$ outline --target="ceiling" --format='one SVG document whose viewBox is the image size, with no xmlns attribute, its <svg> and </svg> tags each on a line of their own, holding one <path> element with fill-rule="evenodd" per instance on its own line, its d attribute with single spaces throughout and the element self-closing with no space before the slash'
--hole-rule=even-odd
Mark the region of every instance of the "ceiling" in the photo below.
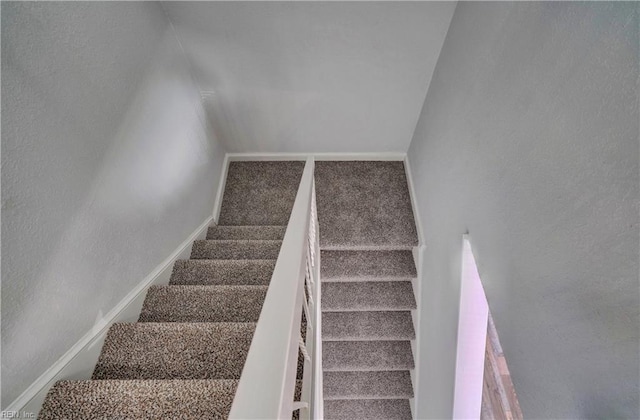
<svg viewBox="0 0 640 420">
<path fill-rule="evenodd" d="M 456 3 L 449 2 L 164 2 L 163 6 L 191 63 L 213 129 L 230 152 L 406 152 L 408 148 Z"/>
</svg>

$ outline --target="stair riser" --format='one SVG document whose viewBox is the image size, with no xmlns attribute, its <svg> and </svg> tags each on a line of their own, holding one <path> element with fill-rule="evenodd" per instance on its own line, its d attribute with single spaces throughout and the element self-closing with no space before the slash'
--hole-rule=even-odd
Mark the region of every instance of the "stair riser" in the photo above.
<svg viewBox="0 0 640 420">
<path fill-rule="evenodd" d="M 180 260 L 175 263 L 169 285 L 269 285 L 275 265 L 275 260 Z"/>
<path fill-rule="evenodd" d="M 155 286 L 150 288 L 142 308 L 139 322 L 257 322 L 267 290 L 267 286 Z"/>
<path fill-rule="evenodd" d="M 323 371 L 377 371 L 410 370 L 414 368 L 414 362 L 410 341 L 342 341 L 338 342 L 323 342 Z"/>
<path fill-rule="evenodd" d="M 408 250 L 400 251 L 332 251 L 323 249 L 321 252 L 321 277 L 323 281 L 333 279 L 374 278 L 415 278 L 417 274 L 414 260 L 412 252 Z"/>
<path fill-rule="evenodd" d="M 286 226 L 215 226 L 208 229 L 207 235 L 206 239 L 211 240 L 282 240 L 285 234 Z"/>
<path fill-rule="evenodd" d="M 195 241 L 192 248 L 191 259 L 213 259 L 232 260 L 255 259 L 277 259 L 282 241 Z"/>
<path fill-rule="evenodd" d="M 384 311 L 411 310 L 416 308 L 416 303 L 413 292 L 412 284 L 409 282 L 354 282 L 350 283 L 322 283 L 322 308 L 323 312 L 339 311 Z"/>
<path fill-rule="evenodd" d="M 411 313 L 407 311 L 393 311 L 375 312 L 361 311 L 359 312 L 324 312 L 322 315 L 322 335 L 323 341 L 350 341 L 383 340 L 411 340 L 415 339 L 415 332 L 412 320 Z"/>
</svg>

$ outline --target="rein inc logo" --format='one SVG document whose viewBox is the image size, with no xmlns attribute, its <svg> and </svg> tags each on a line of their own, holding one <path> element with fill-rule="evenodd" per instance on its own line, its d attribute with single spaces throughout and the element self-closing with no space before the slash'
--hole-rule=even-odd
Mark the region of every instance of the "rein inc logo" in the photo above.
<svg viewBox="0 0 640 420">
<path fill-rule="evenodd" d="M 1 411 L 0 414 L 0 419 L 34 419 L 36 418 L 36 414 L 32 412 L 22 411 Z"/>
</svg>

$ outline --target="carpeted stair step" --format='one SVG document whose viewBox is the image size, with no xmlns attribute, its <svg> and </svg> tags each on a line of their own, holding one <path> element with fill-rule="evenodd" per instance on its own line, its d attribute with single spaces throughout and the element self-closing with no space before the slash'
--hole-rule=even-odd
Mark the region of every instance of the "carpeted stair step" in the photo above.
<svg viewBox="0 0 640 420">
<path fill-rule="evenodd" d="M 318 161 L 315 165 L 315 181 L 317 210 L 320 227 L 320 248 L 375 247 L 405 247 L 417 245 L 418 241 L 407 180 L 403 161 Z"/>
<path fill-rule="evenodd" d="M 378 371 L 344 372 L 323 372 L 323 388 L 325 400 L 356 399 L 396 399 L 413 398 L 413 392 L 411 379 L 408 371 Z"/>
<path fill-rule="evenodd" d="M 416 269 L 412 252 L 405 250 L 381 251 L 339 251 L 321 250 L 321 277 L 323 282 L 348 281 L 379 281 L 410 280 L 416 277 Z"/>
<path fill-rule="evenodd" d="M 280 240 L 196 240 L 193 245 L 191 255 L 191 259 L 277 259 L 282 241 Z"/>
<path fill-rule="evenodd" d="M 255 323 L 118 323 L 111 326 L 106 337 L 99 359 L 91 379 L 239 379 L 243 368 L 255 329 Z"/>
<path fill-rule="evenodd" d="M 218 224 L 223 225 L 287 225 L 305 165 L 305 161 L 233 161 L 229 163 Z"/>
<path fill-rule="evenodd" d="M 174 265 L 172 275 L 169 284 L 172 285 L 269 285 L 275 265 L 276 260 L 255 260 L 177 260 Z"/>
<path fill-rule="evenodd" d="M 414 368 L 414 361 L 410 341 L 334 341 L 323 343 L 323 371 L 374 371 L 407 370 Z"/>
<path fill-rule="evenodd" d="M 233 400 L 238 380 L 93 380 L 91 381 L 59 381 L 51 388 L 46 398 L 38 418 L 43 420 L 130 419 L 217 419 L 227 419 Z"/>
<path fill-rule="evenodd" d="M 380 400 L 371 399 L 367 400 L 329 400 L 324 403 L 324 418 L 328 420 L 336 420 L 340 419 L 359 420 L 412 420 L 412 415 L 409 400 L 405 399 L 388 399 Z"/>
<path fill-rule="evenodd" d="M 286 230 L 286 226 L 213 226 L 208 228 L 207 236 L 206 239 L 211 240 L 282 240 Z"/>
<path fill-rule="evenodd" d="M 343 311 L 391 311 L 398 310 L 403 311 L 415 309 L 416 303 L 411 282 L 407 281 L 383 281 L 378 282 L 331 282 L 322 284 L 322 312 Z"/>
<path fill-rule="evenodd" d="M 415 332 L 410 311 L 406 311 L 372 312 L 363 311 L 359 312 L 326 312 L 322 314 L 322 337 L 323 341 L 366 340 L 411 340 L 415 339 Z"/>
<path fill-rule="evenodd" d="M 264 286 L 170 286 L 152 286 L 148 290 L 138 322 L 257 322 L 268 287 Z"/>
</svg>

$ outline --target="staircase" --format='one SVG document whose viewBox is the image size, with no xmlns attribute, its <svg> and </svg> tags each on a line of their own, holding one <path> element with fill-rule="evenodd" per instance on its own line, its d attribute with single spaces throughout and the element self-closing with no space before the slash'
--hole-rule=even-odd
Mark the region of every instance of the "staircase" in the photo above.
<svg viewBox="0 0 640 420">
<path fill-rule="evenodd" d="M 304 167 L 304 162 L 282 161 L 274 162 L 230 162 L 218 224 L 208 230 L 207 239 L 194 242 L 190 259 L 176 261 L 169 284 L 150 286 L 137 323 L 115 323 L 108 332 L 91 380 L 57 382 L 50 390 L 38 418 L 45 419 L 87 419 L 120 418 L 143 419 L 224 419 L 228 418 L 280 250 Z M 320 245 L 324 419 L 411 419 L 410 399 L 414 397 L 411 374 L 414 364 L 411 342 L 415 337 L 411 311 L 417 308 L 412 285 L 417 275 L 411 248 L 418 244 L 403 162 L 317 162 L 315 176 Z M 299 352 L 296 399 L 304 392 L 301 385 L 303 358 Z M 307 331 L 303 316 L 302 335 Z M 294 410 L 293 419 L 302 414 Z"/>
<path fill-rule="evenodd" d="M 411 344 L 415 337 L 411 312 L 416 306 L 412 283 L 417 275 L 411 248 L 418 243 L 403 162 L 377 162 L 317 162 L 315 171 L 321 255 L 324 415 L 325 419 L 412 419 L 410 401 L 414 396 L 410 371 L 415 367 Z"/>
<path fill-rule="evenodd" d="M 176 261 L 169 284 L 149 287 L 138 322 L 114 324 L 109 330 L 91 380 L 57 382 L 50 390 L 39 415 L 39 419 L 87 419 L 120 418 L 155 419 L 227 419 L 275 264 L 305 162 L 232 162 L 229 167 L 218 226 L 210 227 L 206 240 L 194 241 L 190 260 Z"/>
</svg>

